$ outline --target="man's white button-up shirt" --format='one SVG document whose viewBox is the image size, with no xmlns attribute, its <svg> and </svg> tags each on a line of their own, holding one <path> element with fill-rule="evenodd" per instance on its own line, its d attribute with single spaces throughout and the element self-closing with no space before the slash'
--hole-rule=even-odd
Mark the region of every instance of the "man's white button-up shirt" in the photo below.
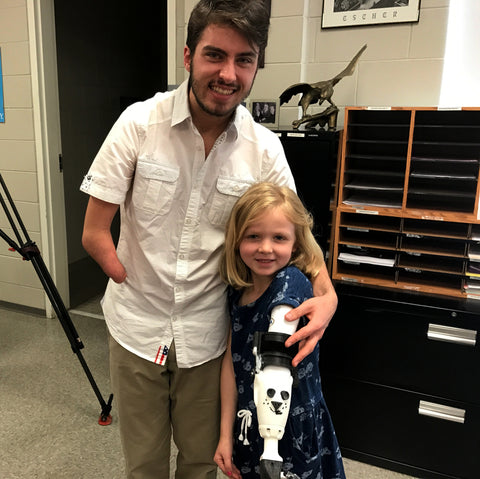
<svg viewBox="0 0 480 479">
<path fill-rule="evenodd" d="M 127 278 L 121 285 L 109 280 L 103 301 L 104 314 L 110 332 L 116 341 L 135 354 L 150 361 L 163 364 L 174 339 L 179 367 L 192 367 L 218 357 L 225 350 L 228 326 L 228 317 L 224 285 L 217 272 L 226 221 L 234 202 L 253 183 L 266 180 L 294 188 L 293 179 L 280 142 L 275 134 L 255 122 L 243 106 L 238 107 L 233 121 L 219 138 L 206 159 L 202 137 L 192 123 L 188 105 L 188 87 L 186 82 L 173 92 L 159 93 L 149 100 L 132 105 L 119 117 L 103 144 L 81 186 L 81 190 L 104 201 L 121 205 L 121 229 L 117 253 L 127 272 Z"/>
</svg>

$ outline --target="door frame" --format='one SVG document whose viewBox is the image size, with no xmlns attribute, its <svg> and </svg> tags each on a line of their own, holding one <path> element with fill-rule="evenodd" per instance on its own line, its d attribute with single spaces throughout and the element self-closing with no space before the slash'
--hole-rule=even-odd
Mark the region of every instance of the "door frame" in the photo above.
<svg viewBox="0 0 480 479">
<path fill-rule="evenodd" d="M 54 0 L 27 0 L 27 9 L 32 89 L 33 115 L 39 203 L 41 242 L 40 250 L 44 261 L 66 307 L 69 308 L 69 287 L 67 245 L 63 177 L 59 162 L 61 153 L 60 114 L 58 91 L 54 11 Z M 54 312 L 47 296 L 45 296 L 45 308 L 47 317 L 54 317 Z"/>
</svg>

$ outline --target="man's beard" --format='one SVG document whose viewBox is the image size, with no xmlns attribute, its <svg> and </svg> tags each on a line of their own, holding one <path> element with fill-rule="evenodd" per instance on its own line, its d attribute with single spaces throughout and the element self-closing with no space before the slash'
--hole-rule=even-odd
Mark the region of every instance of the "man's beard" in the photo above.
<svg viewBox="0 0 480 479">
<path fill-rule="evenodd" d="M 194 75 L 194 65 L 192 59 L 190 66 L 190 74 L 188 82 L 189 82 L 188 86 L 191 90 L 195 98 L 197 103 L 202 110 L 207 113 L 217 117 L 229 117 L 233 114 L 236 109 L 248 96 L 253 86 L 254 81 L 256 76 L 256 72 L 253 78 L 251 85 L 248 91 L 244 96 L 235 106 L 230 109 L 226 111 L 218 111 L 215 109 L 208 107 L 201 99 L 198 94 L 196 90 L 196 81 Z"/>
</svg>

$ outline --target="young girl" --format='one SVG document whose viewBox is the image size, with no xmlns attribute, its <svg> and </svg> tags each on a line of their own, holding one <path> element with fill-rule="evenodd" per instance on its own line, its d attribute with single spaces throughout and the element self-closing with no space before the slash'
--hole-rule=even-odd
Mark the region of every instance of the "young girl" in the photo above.
<svg viewBox="0 0 480 479">
<path fill-rule="evenodd" d="M 226 239 L 220 266 L 220 274 L 229 287 L 229 300 L 231 319 L 231 337 L 223 360 L 221 380 L 221 396 L 222 402 L 220 439 L 214 459 L 223 472 L 234 479 L 258 479 L 260 458 L 264 449 L 263 440 L 259 433 L 253 386 L 256 360 L 252 351 L 254 332 L 268 330 L 272 309 L 280 304 L 295 307 L 314 295 L 311 282 L 323 264 L 323 255 L 311 232 L 312 220 L 298 197 L 292 190 L 269 183 L 259 183 L 254 185 L 238 200 L 231 213 L 226 230 Z M 283 437 L 278 443 L 278 451 L 283 461 L 283 471 L 314 479 L 345 478 L 341 455 L 331 419 L 322 393 L 319 369 L 319 348 L 318 343 L 313 352 L 302 361 L 295 370 L 299 383 L 292 388 L 290 410 Z"/>
</svg>

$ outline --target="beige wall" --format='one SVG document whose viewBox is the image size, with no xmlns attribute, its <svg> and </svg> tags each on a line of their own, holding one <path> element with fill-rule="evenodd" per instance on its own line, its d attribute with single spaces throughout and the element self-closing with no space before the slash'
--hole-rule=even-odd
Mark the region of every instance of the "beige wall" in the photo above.
<svg viewBox="0 0 480 479">
<path fill-rule="evenodd" d="M 39 199 L 33 104 L 26 0 L 0 0 L 0 44 L 2 59 L 5 117 L 5 123 L 0 123 L 0 171 L 10 191 L 31 238 L 41 247 Z M 43 289 L 30 262 L 23 261 L 18 253 L 8 251 L 8 244 L 0 238 L 0 300 L 40 308 L 45 308 Z M 15 237 L 1 208 L 0 213 L 0 227 L 9 237 Z"/>
<path fill-rule="evenodd" d="M 313 82 L 329 79 L 341 71 L 363 44 L 369 44 L 353 76 L 345 78 L 336 86 L 333 99 L 341 109 L 338 125 L 343 125 L 342 107 L 349 105 L 382 106 L 394 105 L 425 106 L 438 104 L 442 74 L 449 0 L 421 0 L 420 23 L 333 29 L 321 29 L 322 0 L 272 0 L 272 13 L 269 45 L 266 54 L 266 67 L 260 70 L 251 96 L 257 98 L 276 98 L 291 84 L 302 81 Z M 42 225 L 45 220 L 40 214 L 43 186 L 43 171 L 37 171 L 38 149 L 34 119 L 39 113 L 35 110 L 37 102 L 33 96 L 29 33 L 27 0 L 0 0 L 0 45 L 2 57 L 6 122 L 0 125 L 0 171 L 6 180 L 32 238 L 42 248 Z M 0 300 L 41 308 L 45 307 L 43 291 L 30 263 L 22 261 L 18 254 L 9 252 L 6 244 L 0 239 Z M 195 0 L 175 0 L 176 44 L 174 61 L 169 62 L 176 74 L 174 78 L 178 84 L 184 79 L 183 54 L 186 22 Z M 280 124 L 287 125 L 299 116 L 295 98 L 281 110 Z M 0 211 L 0 227 L 10 234 L 4 214 Z"/>
</svg>

